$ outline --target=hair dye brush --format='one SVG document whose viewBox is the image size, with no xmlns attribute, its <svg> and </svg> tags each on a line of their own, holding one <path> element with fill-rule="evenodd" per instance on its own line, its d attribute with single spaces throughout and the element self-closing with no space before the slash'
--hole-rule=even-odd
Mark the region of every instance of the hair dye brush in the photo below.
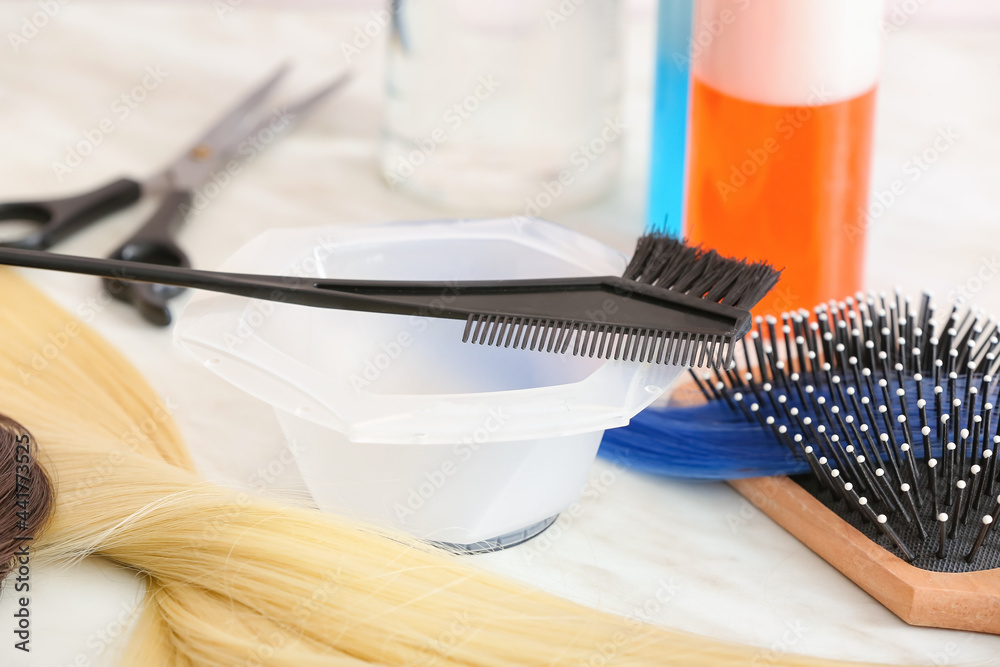
<svg viewBox="0 0 1000 667">
<path fill-rule="evenodd" d="M 780 273 L 769 265 L 724 258 L 713 251 L 704 251 L 658 233 L 640 237 L 633 257 L 622 277 L 590 277 L 520 280 L 430 282 L 358 281 L 224 273 L 138 262 L 70 256 L 37 251 L 0 248 L 0 264 L 89 274 L 120 281 L 137 281 L 208 290 L 248 297 L 316 307 L 466 320 L 463 341 L 498 346 L 675 365 L 723 367 L 732 362 L 736 342 L 751 329 L 750 309 L 775 285 Z M 447 304 L 440 297 L 443 292 L 450 296 Z"/>
<path fill-rule="evenodd" d="M 633 426 L 609 432 L 601 448 L 644 469 L 700 477 L 746 477 L 784 472 L 795 477 L 740 479 L 731 483 L 739 492 L 899 616 L 910 624 L 1000 633 L 1000 540 L 992 526 L 1000 517 L 1000 473 L 995 456 L 1000 449 L 1000 418 L 993 425 L 998 386 L 1000 327 L 993 319 L 954 304 L 939 325 L 929 296 L 924 294 L 918 307 L 897 293 L 894 297 L 863 295 L 817 307 L 811 320 L 808 311 L 783 315 L 779 329 L 777 318 L 757 319 L 757 328 L 744 343 L 742 363 L 694 380 L 707 402 L 703 406 L 655 409 Z M 679 422 L 685 422 L 682 433 L 667 434 Z M 733 461 L 712 467 L 729 455 Z"/>
</svg>

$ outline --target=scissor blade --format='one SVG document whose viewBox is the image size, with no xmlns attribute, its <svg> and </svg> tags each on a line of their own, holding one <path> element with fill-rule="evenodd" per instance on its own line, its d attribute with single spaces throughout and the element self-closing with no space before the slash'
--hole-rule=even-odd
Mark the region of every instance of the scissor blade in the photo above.
<svg viewBox="0 0 1000 667">
<path fill-rule="evenodd" d="M 352 73 L 347 71 L 304 98 L 278 109 L 272 114 L 261 119 L 244 138 L 245 139 L 256 136 L 260 137 L 262 132 L 269 127 L 274 133 L 282 133 L 298 122 L 331 94 L 345 84 L 351 77 Z"/>
<path fill-rule="evenodd" d="M 209 129 L 199 140 L 183 153 L 174 162 L 164 173 L 169 183 L 169 187 L 175 190 L 189 191 L 200 185 L 219 164 L 224 161 L 247 135 L 249 120 L 288 71 L 290 67 L 285 63 L 234 106 Z"/>
</svg>

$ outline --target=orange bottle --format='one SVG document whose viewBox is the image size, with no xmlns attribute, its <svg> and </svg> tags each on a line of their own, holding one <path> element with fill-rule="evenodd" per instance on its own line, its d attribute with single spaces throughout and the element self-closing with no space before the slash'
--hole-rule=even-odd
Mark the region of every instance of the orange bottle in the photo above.
<svg viewBox="0 0 1000 667">
<path fill-rule="evenodd" d="M 755 314 L 775 314 L 849 296 L 862 287 L 865 231 L 876 80 L 878 72 L 880 3 L 869 0 L 773 0 L 752 4 L 743 0 L 697 0 L 692 34 L 696 44 L 708 43 L 692 51 L 692 90 L 686 236 L 726 255 L 768 261 L 785 271 L 777 287 L 754 310 Z"/>
</svg>

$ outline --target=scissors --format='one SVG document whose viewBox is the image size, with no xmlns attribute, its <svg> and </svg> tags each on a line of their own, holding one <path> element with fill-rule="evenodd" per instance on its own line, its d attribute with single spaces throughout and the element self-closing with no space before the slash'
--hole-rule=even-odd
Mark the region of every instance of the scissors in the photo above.
<svg viewBox="0 0 1000 667">
<path fill-rule="evenodd" d="M 96 221 L 133 204 L 146 196 L 160 196 L 160 205 L 148 220 L 109 256 L 114 259 L 190 268 L 190 260 L 172 238 L 191 209 L 192 195 L 198 186 L 208 181 L 220 168 L 224 168 L 239 148 L 253 138 L 268 132 L 278 135 L 348 80 L 349 72 L 339 76 L 310 95 L 285 107 L 281 113 L 284 124 L 279 132 L 274 130 L 275 115 L 262 116 L 259 109 L 289 68 L 283 65 L 221 117 L 206 133 L 164 170 L 143 181 L 121 178 L 91 191 L 63 198 L 7 203 L 0 203 L 0 222 L 20 230 L 28 224 L 30 231 L 13 241 L 9 235 L 0 246 L 44 251 Z M 103 278 L 103 287 L 114 298 L 133 305 L 146 320 L 158 326 L 167 326 L 172 318 L 166 301 L 181 293 L 184 288 Z"/>
</svg>

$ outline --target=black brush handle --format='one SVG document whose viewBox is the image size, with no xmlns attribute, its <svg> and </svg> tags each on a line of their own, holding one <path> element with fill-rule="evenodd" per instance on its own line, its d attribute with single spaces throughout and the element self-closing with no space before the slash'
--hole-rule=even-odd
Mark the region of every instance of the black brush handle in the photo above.
<svg viewBox="0 0 1000 667">
<path fill-rule="evenodd" d="M 438 281 L 434 282 L 356 281 L 226 273 L 135 262 L 64 255 L 36 251 L 0 248 L 0 263 L 24 267 L 56 270 L 93 275 L 124 281 L 142 281 L 200 289 L 258 299 L 324 308 L 458 319 L 474 315 L 604 324 L 615 327 L 652 329 L 738 337 L 750 330 L 750 312 L 617 277 L 595 277 L 484 281 Z"/>
<path fill-rule="evenodd" d="M 320 307 L 401 314 L 417 314 L 419 307 L 408 303 L 396 304 L 392 298 L 335 292 L 315 289 L 316 279 L 245 274 L 234 274 L 115 259 L 103 259 L 10 248 L 0 248 L 0 264 L 92 275 L 119 281 L 136 281 L 199 289 L 257 299 Z"/>
<path fill-rule="evenodd" d="M 377 281 L 371 282 L 319 279 L 311 281 L 317 289 L 377 297 L 390 297 L 396 299 L 418 299 L 423 309 L 432 305 L 446 317 L 461 318 L 473 313 L 506 316 L 617 322 L 623 325 L 647 328 L 673 328 L 700 333 L 742 335 L 749 331 L 751 318 L 749 312 L 693 296 L 613 276 L 587 277 L 494 280 L 490 281 Z M 635 306 L 636 302 L 670 311 L 670 316 L 647 307 L 643 318 Z M 629 325 L 622 322 L 623 316 L 615 317 L 622 308 L 628 308 Z M 711 320 L 719 325 L 705 328 L 705 320 Z"/>
</svg>

